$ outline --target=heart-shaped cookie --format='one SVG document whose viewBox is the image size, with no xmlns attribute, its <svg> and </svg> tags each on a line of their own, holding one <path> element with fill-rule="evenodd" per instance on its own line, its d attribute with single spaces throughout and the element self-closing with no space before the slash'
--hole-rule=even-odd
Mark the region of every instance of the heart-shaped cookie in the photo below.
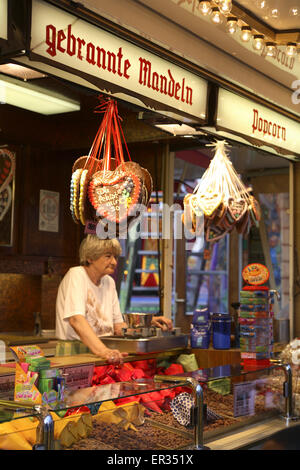
<svg viewBox="0 0 300 470">
<path fill-rule="evenodd" d="M 204 212 L 205 216 L 210 217 L 219 206 L 221 204 L 222 200 L 222 194 L 211 191 L 208 191 L 204 193 L 197 194 L 198 204 L 202 210 Z"/>
<path fill-rule="evenodd" d="M 6 149 L 0 149 L 0 192 L 2 192 L 9 184 L 13 177 L 15 169 L 15 161 L 14 154 L 8 150 Z"/>
<path fill-rule="evenodd" d="M 81 175 L 83 171 L 80 167 L 73 172 L 71 180 L 70 191 L 70 209 L 72 217 L 75 223 L 79 223 L 80 219 L 79 209 L 80 187 L 80 185 Z"/>
<path fill-rule="evenodd" d="M 88 193 L 89 199 L 92 205 L 97 212 L 97 216 L 108 220 L 112 222 L 119 223 L 131 216 L 135 209 L 135 205 L 141 203 L 142 193 L 142 180 L 136 174 L 122 171 L 119 167 L 114 171 L 99 171 L 94 174 L 89 184 Z"/>
<path fill-rule="evenodd" d="M 9 209 L 11 205 L 12 199 L 12 194 L 11 187 L 9 184 L 4 190 L 0 192 L 0 220 L 1 222 Z"/>
<path fill-rule="evenodd" d="M 237 199 L 234 199 L 233 197 L 229 197 L 231 198 L 228 198 L 228 210 L 233 220 L 237 222 L 242 219 L 244 215 L 247 210 L 247 202 L 246 200 L 241 198 Z"/>
<path fill-rule="evenodd" d="M 206 229 L 206 241 L 209 242 L 213 243 L 216 242 L 225 236 L 228 232 L 228 231 L 219 227 L 217 227 L 209 223 Z"/>
</svg>

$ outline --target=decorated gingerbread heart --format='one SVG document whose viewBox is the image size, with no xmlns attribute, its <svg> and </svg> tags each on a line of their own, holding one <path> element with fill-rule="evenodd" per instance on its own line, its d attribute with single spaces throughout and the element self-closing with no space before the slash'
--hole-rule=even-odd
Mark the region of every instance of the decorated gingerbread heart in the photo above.
<svg viewBox="0 0 300 470">
<path fill-rule="evenodd" d="M 228 198 L 228 210 L 233 220 L 233 221 L 237 222 L 242 219 L 244 215 L 247 210 L 247 202 L 246 200 L 241 198 L 237 199 L 232 198 L 234 197 L 229 197 L 231 198 Z"/>
<path fill-rule="evenodd" d="M 135 209 L 136 204 L 140 204 L 142 199 L 142 188 L 143 182 L 136 174 L 123 171 L 119 167 L 114 171 L 100 171 L 95 173 L 91 179 L 88 189 L 88 196 L 91 203 L 97 213 L 97 217 L 106 219 L 112 222 L 119 223 L 131 216 Z"/>
<path fill-rule="evenodd" d="M 211 216 L 217 208 L 218 208 L 222 201 L 222 194 L 211 191 L 207 191 L 204 193 L 197 194 L 198 202 L 199 205 L 202 210 L 207 217 Z"/>
<path fill-rule="evenodd" d="M 14 174 L 15 168 L 15 161 L 14 154 L 8 150 L 6 149 L 0 149 L 0 192 L 1 192 L 8 186 L 12 179 Z"/>
</svg>

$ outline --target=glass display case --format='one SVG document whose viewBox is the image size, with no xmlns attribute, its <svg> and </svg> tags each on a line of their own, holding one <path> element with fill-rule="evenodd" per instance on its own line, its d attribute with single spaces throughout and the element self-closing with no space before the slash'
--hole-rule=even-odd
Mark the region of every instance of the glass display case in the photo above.
<svg viewBox="0 0 300 470">
<path fill-rule="evenodd" d="M 46 407 L 33 406 L 0 400 L 0 449 L 9 449 L 13 450 L 39 448 L 81 450 L 169 450 L 202 448 L 203 444 L 209 448 L 210 442 L 234 431 L 238 432 L 275 416 L 284 418 L 287 422 L 292 419 L 293 411 L 292 382 L 289 366 L 275 364 L 270 367 L 253 370 L 245 370 L 239 366 L 222 366 L 210 369 L 204 369 L 175 376 L 162 375 L 147 379 L 143 378 L 128 382 L 111 383 L 86 388 L 66 390 L 64 402 L 51 404 Z"/>
</svg>

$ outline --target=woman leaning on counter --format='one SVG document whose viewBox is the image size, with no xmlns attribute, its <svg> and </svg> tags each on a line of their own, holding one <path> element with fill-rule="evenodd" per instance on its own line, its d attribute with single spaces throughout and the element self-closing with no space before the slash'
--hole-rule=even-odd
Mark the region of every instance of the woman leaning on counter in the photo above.
<svg viewBox="0 0 300 470">
<path fill-rule="evenodd" d="M 127 327 L 122 316 L 114 280 L 111 276 L 114 273 L 121 250 L 120 243 L 115 239 L 100 240 L 96 235 L 88 235 L 81 243 L 79 250 L 80 266 L 70 268 L 60 284 L 56 302 L 56 337 L 61 340 L 80 340 L 89 348 L 92 353 L 105 359 L 111 363 L 120 363 L 127 354 L 117 350 L 108 349 L 98 336 L 121 335 L 122 329 Z M 172 322 L 164 317 L 154 317 L 152 325 L 162 328 L 172 328 Z"/>
</svg>

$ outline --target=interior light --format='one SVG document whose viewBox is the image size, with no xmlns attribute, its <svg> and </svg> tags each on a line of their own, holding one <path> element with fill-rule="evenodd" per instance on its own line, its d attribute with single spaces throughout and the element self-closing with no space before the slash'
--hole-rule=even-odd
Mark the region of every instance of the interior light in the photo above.
<svg viewBox="0 0 300 470">
<path fill-rule="evenodd" d="M 204 131 L 198 131 L 193 127 L 189 126 L 185 124 L 155 124 L 155 127 L 168 132 L 174 135 L 175 136 L 185 136 L 202 135 Z"/>
<path fill-rule="evenodd" d="M 267 56 L 271 57 L 275 57 L 277 49 L 276 43 L 272 42 L 267 42 L 266 45 L 267 53 L 266 51 Z"/>
<path fill-rule="evenodd" d="M 286 53 L 287 55 L 291 57 L 295 56 L 297 53 L 297 44 L 295 43 L 289 42 L 288 44 L 287 42 Z"/>
<path fill-rule="evenodd" d="M 8 104 L 42 114 L 47 115 L 57 114 L 75 111 L 80 111 L 80 103 L 43 88 L 27 82 L 22 82 L 13 78 L 0 75 L 0 102 L 3 104 Z"/>
<path fill-rule="evenodd" d="M 24 81 L 31 80 L 39 78 L 44 78 L 47 76 L 44 74 L 29 68 L 13 63 L 7 63 L 5 64 L 1 64 L 0 67 L 0 72 L 9 75 L 13 76 L 17 78 L 23 79 Z"/>
<path fill-rule="evenodd" d="M 238 25 L 237 22 L 237 18 L 235 17 L 229 17 L 227 18 L 226 31 L 230 34 L 234 34 L 237 30 Z"/>
<path fill-rule="evenodd" d="M 205 16 L 210 15 L 212 11 L 212 9 L 210 1 L 200 1 L 199 6 L 200 7 L 198 7 L 202 15 L 203 14 Z"/>
<path fill-rule="evenodd" d="M 252 37 L 251 28 L 248 26 L 243 26 L 241 29 L 241 40 L 244 42 L 248 42 L 251 38 Z"/>
<path fill-rule="evenodd" d="M 214 7 L 212 10 L 211 19 L 213 23 L 217 24 L 221 24 L 223 22 L 223 18 L 224 18 L 222 14 L 219 9 L 220 8 Z"/>
<path fill-rule="evenodd" d="M 261 51 L 263 49 L 264 45 L 264 35 L 260 34 L 256 34 L 255 36 L 254 34 L 253 44 L 252 44 L 254 49 L 257 51 Z"/>
</svg>

